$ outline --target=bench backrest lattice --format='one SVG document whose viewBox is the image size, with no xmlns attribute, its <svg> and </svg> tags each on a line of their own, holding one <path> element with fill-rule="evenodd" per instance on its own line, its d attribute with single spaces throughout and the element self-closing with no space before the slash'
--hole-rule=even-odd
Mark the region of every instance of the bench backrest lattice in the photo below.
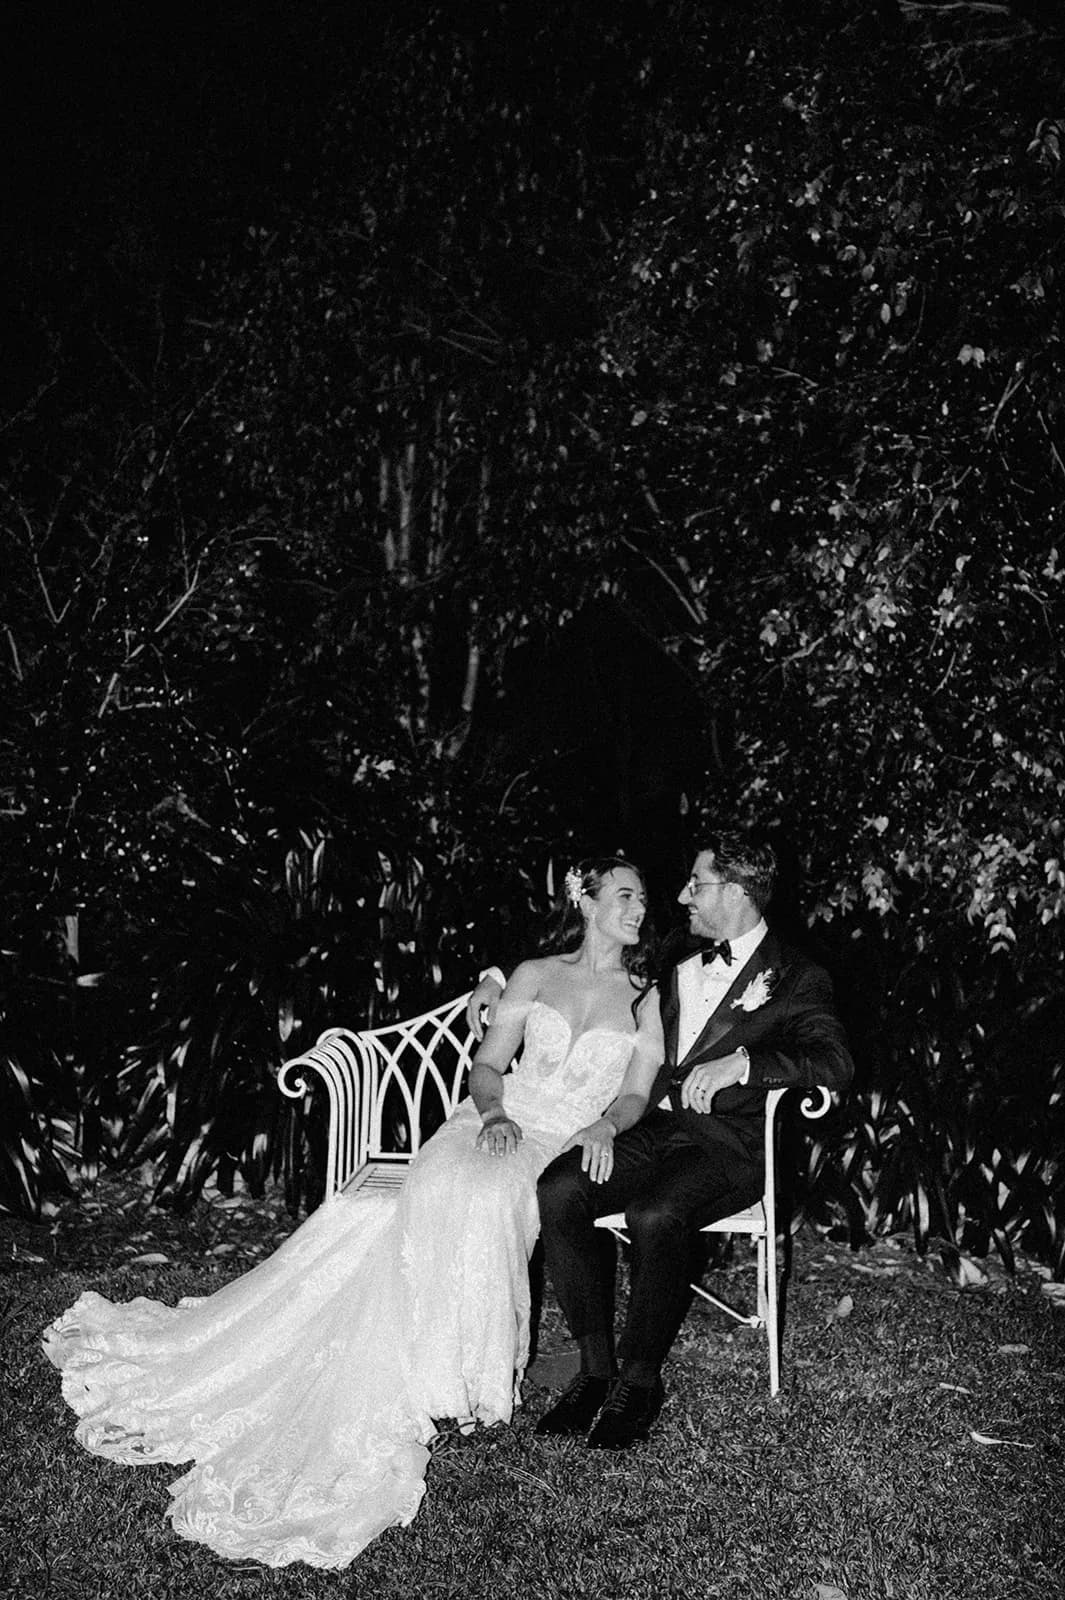
<svg viewBox="0 0 1065 1600">
<path fill-rule="evenodd" d="M 467 993 L 418 1016 L 368 1030 L 328 1029 L 307 1052 L 285 1062 L 278 1076 L 278 1087 L 290 1098 L 302 1098 L 316 1084 L 325 1088 L 329 1109 L 326 1196 L 331 1197 L 368 1166 L 405 1168 L 425 1140 L 440 1126 L 461 1098 L 476 1042 L 466 1023 Z"/>
</svg>

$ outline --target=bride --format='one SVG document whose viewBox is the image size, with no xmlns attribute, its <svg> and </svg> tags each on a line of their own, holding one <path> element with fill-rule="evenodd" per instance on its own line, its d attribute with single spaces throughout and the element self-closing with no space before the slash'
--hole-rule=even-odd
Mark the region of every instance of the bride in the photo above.
<svg viewBox="0 0 1065 1600">
<path fill-rule="evenodd" d="M 183 1299 L 175 1309 L 142 1297 L 120 1306 L 88 1291 L 45 1332 L 44 1351 L 62 1374 L 63 1396 L 80 1418 L 75 1435 L 86 1449 L 123 1463 L 194 1463 L 171 1487 L 170 1518 L 177 1532 L 228 1557 L 335 1568 L 346 1565 L 387 1526 L 410 1523 L 420 1504 L 436 1419 L 454 1418 L 464 1427 L 510 1421 L 528 1356 L 529 1306 L 528 1260 L 538 1233 L 536 1177 L 562 1149 L 583 1146 L 582 1163 L 594 1178 L 608 1175 L 610 1155 L 592 1125 L 619 1090 L 628 1063 L 663 1058 L 657 997 L 643 978 L 644 881 L 638 869 L 618 858 L 600 858 L 568 870 L 560 953 L 524 962 L 510 979 L 470 1070 L 469 1095 L 415 1158 L 399 1193 L 337 1197 L 321 1206 L 268 1260 L 209 1297 Z"/>
</svg>

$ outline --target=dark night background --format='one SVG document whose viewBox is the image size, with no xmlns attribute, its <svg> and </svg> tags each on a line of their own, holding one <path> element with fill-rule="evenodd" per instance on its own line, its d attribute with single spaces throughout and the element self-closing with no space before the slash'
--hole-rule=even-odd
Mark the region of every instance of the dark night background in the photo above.
<svg viewBox="0 0 1065 1600">
<path fill-rule="evenodd" d="M 322 142 L 335 111 L 374 58 L 387 57 L 391 37 L 423 29 L 438 9 L 422 5 L 285 4 L 215 4 L 193 11 L 110 4 L 78 17 L 64 7 L 19 6 L 10 42 L 11 250 L 15 284 L 6 403 L 16 412 L 46 376 L 57 337 L 74 346 L 106 337 L 100 325 L 162 303 L 171 314 L 194 316 L 200 308 L 199 268 L 205 256 L 227 257 L 247 227 L 269 225 L 290 214 L 315 186 Z M 689 851 L 677 821 L 680 796 L 698 790 L 712 747 L 699 685 L 663 655 L 657 639 L 678 621 L 665 591 L 639 604 L 595 603 L 560 637 L 518 651 L 507 700 L 522 704 L 520 719 L 505 704 L 498 736 L 512 747 L 512 759 L 541 771 L 567 830 L 587 849 L 628 849 L 659 879 L 679 880 Z M 456 27 L 474 41 L 493 11 L 505 18 L 505 7 L 472 8 Z M 510 52 L 521 75 L 521 37 Z M 543 556 L 544 577 L 551 582 L 551 551 Z"/>
<path fill-rule="evenodd" d="M 104 1166 L 154 1162 L 160 1192 L 187 1201 L 212 1173 L 300 1190 L 302 1122 L 278 1103 L 272 1072 L 330 1021 L 399 1015 L 464 987 L 482 960 L 527 945 L 546 910 L 549 880 L 579 851 L 623 847 L 649 868 L 663 925 L 701 821 L 737 820 L 773 837 L 787 869 L 778 913 L 830 962 L 853 1025 L 861 1081 L 803 1180 L 811 1212 L 860 1236 L 871 1218 L 973 1251 L 1027 1249 L 1061 1269 L 1061 821 L 1065 768 L 1060 722 L 1062 34 L 1056 7 L 758 2 L 742 9 L 647 1 L 619 8 L 275 3 L 191 7 L 11 5 L 5 18 L 4 660 L 4 1112 L 3 1205 L 24 1212 Z"/>
</svg>

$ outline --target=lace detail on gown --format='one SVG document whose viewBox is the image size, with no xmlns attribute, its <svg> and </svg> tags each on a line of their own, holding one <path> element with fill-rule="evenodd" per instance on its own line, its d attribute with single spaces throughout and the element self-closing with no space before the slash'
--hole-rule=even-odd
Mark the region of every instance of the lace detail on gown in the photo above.
<svg viewBox="0 0 1065 1600">
<path fill-rule="evenodd" d="M 614 1096 L 632 1048 L 632 1035 L 593 1029 L 573 1041 L 565 1018 L 541 1001 L 528 1007 L 522 1059 L 504 1081 L 504 1104 L 524 1132 L 516 1153 L 501 1159 L 474 1148 L 481 1118 L 467 1099 L 420 1152 L 398 1194 L 335 1197 L 313 1214 L 268 1260 L 207 1298 L 182 1300 L 176 1308 L 143 1298 L 117 1305 L 88 1291 L 45 1332 L 44 1351 L 61 1372 L 64 1397 L 80 1418 L 75 1436 L 89 1451 L 125 1463 L 195 1463 L 171 1488 L 174 1529 L 224 1555 L 280 1566 L 299 1560 L 318 1567 L 346 1566 L 383 1529 L 415 1517 L 437 1418 L 456 1418 L 464 1425 L 510 1421 L 529 1352 L 529 1259 L 538 1231 L 536 1179 L 573 1131 L 591 1121 Z"/>
</svg>

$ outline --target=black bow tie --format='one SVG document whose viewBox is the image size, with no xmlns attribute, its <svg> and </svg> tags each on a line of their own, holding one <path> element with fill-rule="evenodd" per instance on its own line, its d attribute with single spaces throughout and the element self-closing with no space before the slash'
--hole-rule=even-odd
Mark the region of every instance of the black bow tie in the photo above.
<svg viewBox="0 0 1065 1600">
<path fill-rule="evenodd" d="M 701 960 L 703 965 L 710 964 L 718 955 L 727 967 L 732 964 L 733 956 L 730 942 L 726 939 L 719 942 L 708 942 L 701 947 Z"/>
</svg>

